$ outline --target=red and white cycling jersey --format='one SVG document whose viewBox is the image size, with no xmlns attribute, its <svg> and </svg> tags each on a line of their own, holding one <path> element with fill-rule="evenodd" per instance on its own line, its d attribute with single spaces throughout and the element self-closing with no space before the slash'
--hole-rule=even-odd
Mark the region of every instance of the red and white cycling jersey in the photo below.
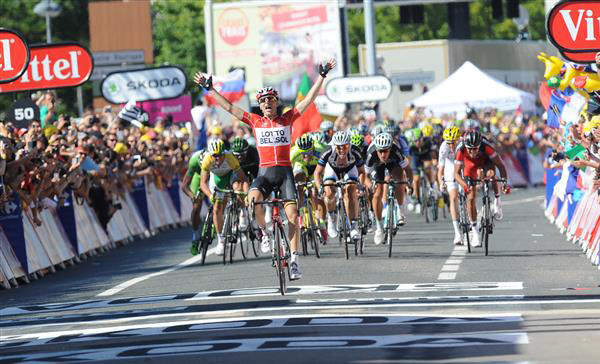
<svg viewBox="0 0 600 364">
<path fill-rule="evenodd" d="M 457 146 L 455 158 L 456 162 L 464 163 L 463 176 L 475 179 L 477 178 L 477 169 L 492 165 L 492 159 L 496 157 L 497 153 L 493 147 L 488 141 L 484 139 L 481 144 L 477 155 L 475 158 L 471 158 L 467 152 L 466 148 L 462 142 Z"/>
<path fill-rule="evenodd" d="M 256 146 L 259 154 L 260 162 L 259 167 L 286 166 L 291 166 L 290 156 L 291 144 L 291 130 L 292 124 L 302 115 L 294 108 L 277 117 L 272 120 L 266 117 L 262 117 L 256 114 L 245 112 L 243 116 L 242 121 L 252 127 L 256 141 Z"/>
</svg>

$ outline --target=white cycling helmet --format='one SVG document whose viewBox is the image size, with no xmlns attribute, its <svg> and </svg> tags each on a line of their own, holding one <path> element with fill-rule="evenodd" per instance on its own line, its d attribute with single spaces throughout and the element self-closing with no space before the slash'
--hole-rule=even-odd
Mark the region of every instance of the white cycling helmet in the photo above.
<svg viewBox="0 0 600 364">
<path fill-rule="evenodd" d="M 393 141 L 392 136 L 388 133 L 383 132 L 377 135 L 374 141 L 376 150 L 383 150 L 388 149 L 392 147 Z"/>
<path fill-rule="evenodd" d="M 350 135 L 350 134 L 345 131 L 339 131 L 334 134 L 332 140 L 333 145 L 339 146 L 349 144 L 351 140 Z"/>
<path fill-rule="evenodd" d="M 372 128 L 371 133 L 372 136 L 375 137 L 380 134 L 384 132 L 384 126 L 380 124 L 377 124 Z"/>
</svg>

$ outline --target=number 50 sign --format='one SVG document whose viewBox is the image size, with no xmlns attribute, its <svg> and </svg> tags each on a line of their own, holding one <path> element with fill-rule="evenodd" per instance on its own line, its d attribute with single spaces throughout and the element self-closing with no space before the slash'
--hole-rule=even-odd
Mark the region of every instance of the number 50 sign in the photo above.
<svg viewBox="0 0 600 364">
<path fill-rule="evenodd" d="M 548 16 L 547 25 L 547 29 L 550 40 L 559 50 L 564 57 L 572 62 L 583 63 L 595 63 L 595 54 L 600 51 L 600 0 L 566 0 L 560 2 L 552 8 Z"/>
<path fill-rule="evenodd" d="M 15 102 L 10 108 L 7 113 L 7 120 L 12 121 L 16 128 L 27 128 L 30 121 L 35 120 L 40 120 L 40 111 L 38 106 L 30 99 L 23 99 Z"/>
</svg>

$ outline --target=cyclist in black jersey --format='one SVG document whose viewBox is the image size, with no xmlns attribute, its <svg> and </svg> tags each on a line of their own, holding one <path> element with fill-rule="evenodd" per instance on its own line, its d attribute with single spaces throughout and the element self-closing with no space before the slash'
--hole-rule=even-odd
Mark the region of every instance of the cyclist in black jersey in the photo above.
<svg viewBox="0 0 600 364">
<path fill-rule="evenodd" d="M 375 139 L 368 148 L 367 155 L 366 165 L 374 181 L 382 181 L 386 179 L 386 170 L 388 171 L 391 178 L 398 182 L 404 180 L 404 174 L 406 174 L 409 188 L 409 194 L 412 194 L 412 188 L 410 184 L 413 179 L 413 175 L 408 161 L 402 153 L 401 149 L 398 145 L 394 143 L 391 135 L 387 133 L 381 133 Z M 384 238 L 383 223 L 382 218 L 384 185 L 377 182 L 372 200 L 372 204 L 376 220 L 375 244 L 381 244 Z M 404 195 L 404 187 L 398 184 L 395 188 L 395 196 L 399 206 L 403 205 Z M 397 220 L 400 225 L 404 225 L 404 215 L 401 213 Z M 370 189 L 371 185 L 371 181 L 366 181 L 365 186 Z"/>
<path fill-rule="evenodd" d="M 242 169 L 250 181 L 251 182 L 257 177 L 259 168 L 259 157 L 258 152 L 256 148 L 248 144 L 247 140 L 241 137 L 237 137 L 233 139 L 232 144 L 231 150 L 233 154 L 238 160 Z"/>
</svg>

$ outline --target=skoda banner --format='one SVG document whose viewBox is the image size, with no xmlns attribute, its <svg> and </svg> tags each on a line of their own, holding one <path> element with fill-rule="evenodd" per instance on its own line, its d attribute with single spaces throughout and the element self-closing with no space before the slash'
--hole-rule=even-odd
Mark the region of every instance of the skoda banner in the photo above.
<svg viewBox="0 0 600 364">
<path fill-rule="evenodd" d="M 112 72 L 101 83 L 101 87 L 102 96 L 109 102 L 115 104 L 122 104 L 127 103 L 130 99 L 134 99 L 139 102 L 153 100 L 169 99 L 178 97 L 183 93 L 186 86 L 186 76 L 184 72 L 181 68 L 172 66 L 164 66 L 166 67 L 151 68 L 136 70 Z"/>
<path fill-rule="evenodd" d="M 354 77 L 334 78 L 327 84 L 325 92 L 328 99 L 337 103 L 350 103 L 386 100 L 390 96 L 392 89 L 391 81 L 386 76 L 358 76 Z"/>
</svg>

